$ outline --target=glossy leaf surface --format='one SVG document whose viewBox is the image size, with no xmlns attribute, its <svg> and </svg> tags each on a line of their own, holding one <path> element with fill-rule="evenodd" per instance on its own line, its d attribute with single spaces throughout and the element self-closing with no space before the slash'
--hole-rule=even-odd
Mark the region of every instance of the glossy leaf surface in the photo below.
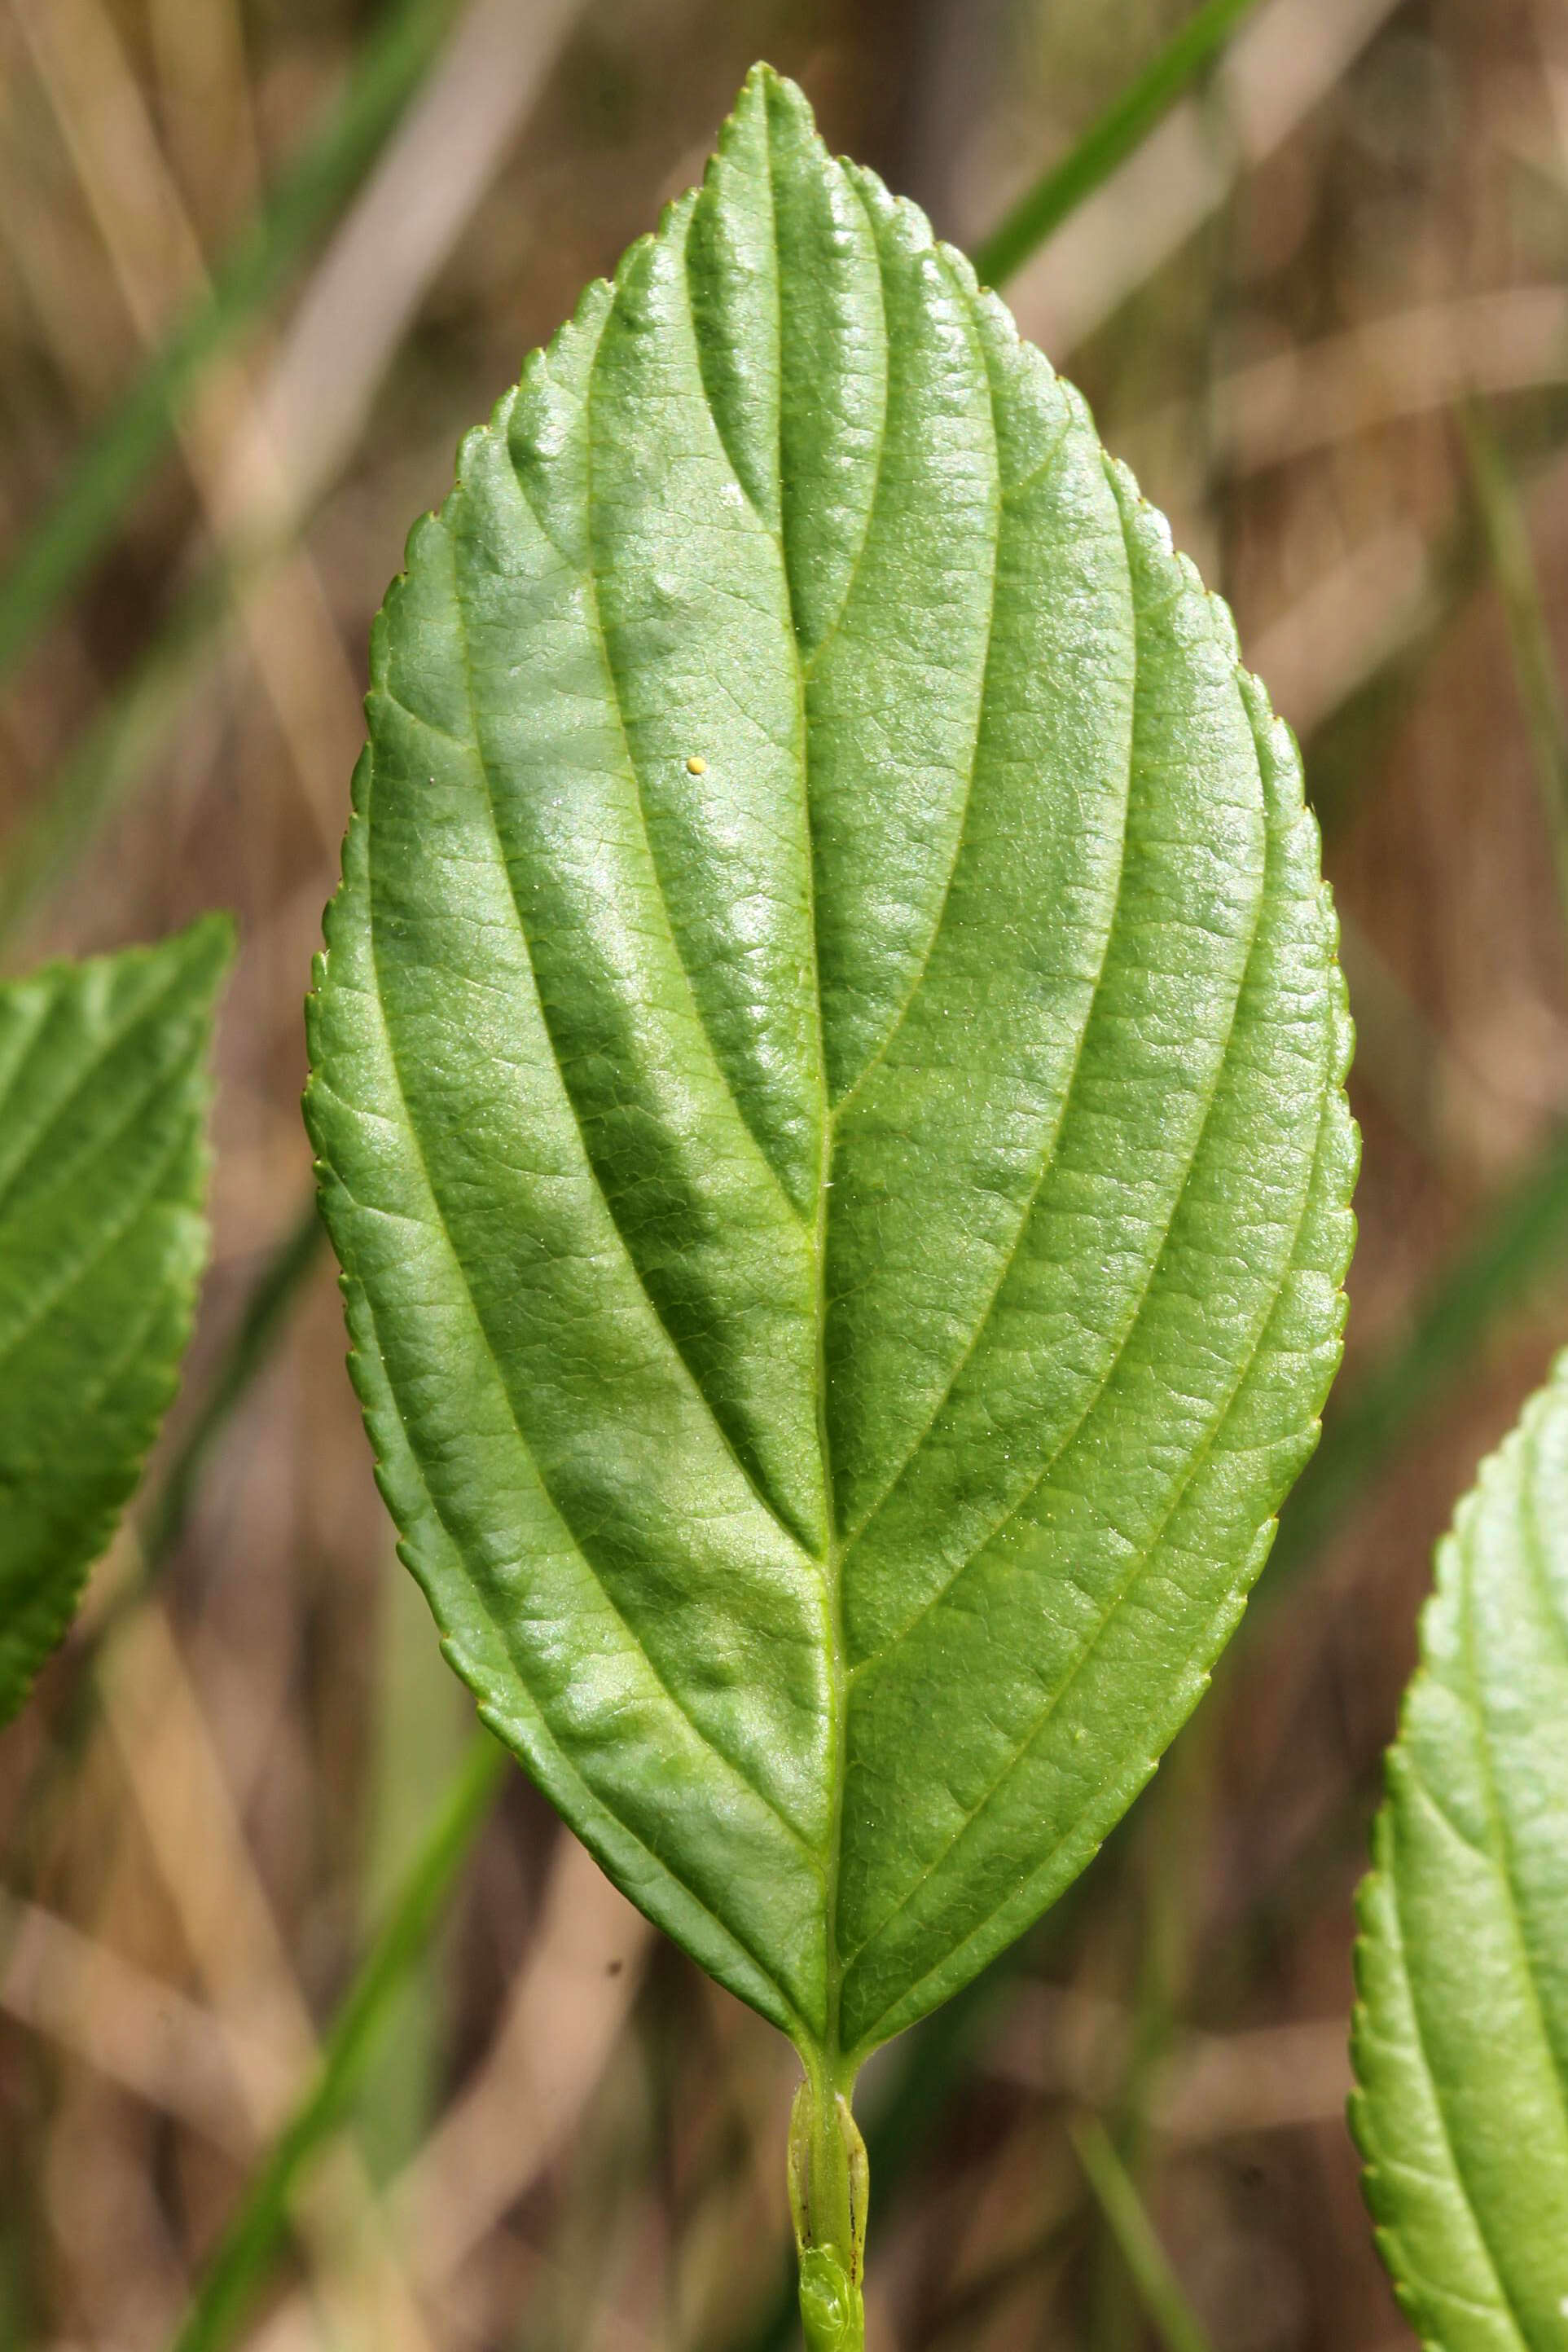
<svg viewBox="0 0 1568 2352">
<path fill-rule="evenodd" d="M 374 634 L 368 745 L 312 1013 L 311 1123 L 347 1293 L 357 1381 L 403 1549 L 484 1711 L 623 1888 L 724 1981 L 840 2072 L 976 1972 L 1074 1876 L 1150 1773 L 1237 1619 L 1337 1360 L 1354 1147 L 1340 1087 L 1349 1046 L 1333 930 L 1291 742 L 1238 663 L 1231 623 L 1096 438 L 1085 409 L 918 213 L 821 148 L 800 94 L 759 68 L 705 179 L 601 286 L 463 449 L 452 498 L 418 526 Z"/>
<path fill-rule="evenodd" d="M 1547 2352 L 1568 2336 L 1568 1358 L 1564 1358 L 1462 1506 L 1437 1555 L 1437 1590 L 1422 1619 L 1421 1664 L 1408 1691 L 1375 1836 L 1375 1870 L 1362 1886 L 1353 2123 L 1367 2163 L 1365 2184 L 1382 2250 L 1404 2307 L 1425 2341 L 1451 2352 Z"/>
<path fill-rule="evenodd" d="M 205 1253 L 204 1119 L 213 998 L 231 952 L 228 921 L 208 919 L 171 941 L 79 963 L 59 963 L 0 989 L 0 1721 L 16 1711 L 35 1672 L 68 1628 L 88 1569 L 105 1548 L 173 1391 Z"/>
</svg>

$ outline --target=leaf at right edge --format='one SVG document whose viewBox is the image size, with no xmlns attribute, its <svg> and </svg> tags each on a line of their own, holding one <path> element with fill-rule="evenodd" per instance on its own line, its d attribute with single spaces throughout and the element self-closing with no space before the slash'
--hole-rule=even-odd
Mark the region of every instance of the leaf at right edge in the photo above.
<svg viewBox="0 0 1568 2352">
<path fill-rule="evenodd" d="M 1464 1500 L 1438 1551 L 1436 1591 L 1422 1618 L 1420 1665 L 1408 1691 L 1374 1840 L 1375 1868 L 1361 1888 L 1352 2123 L 1366 2163 L 1364 2187 L 1401 2305 L 1425 2341 L 1451 2352 L 1558 2352 L 1568 2340 L 1568 1355 Z"/>
<path fill-rule="evenodd" d="M 78 963 L 62 961 L 0 989 L 0 1723 L 16 1711 L 37 1668 L 66 1633 L 88 1570 L 105 1548 L 173 1392 L 205 1254 L 204 1118 L 213 1000 L 232 952 L 228 919 L 207 917 L 171 940 Z"/>
</svg>

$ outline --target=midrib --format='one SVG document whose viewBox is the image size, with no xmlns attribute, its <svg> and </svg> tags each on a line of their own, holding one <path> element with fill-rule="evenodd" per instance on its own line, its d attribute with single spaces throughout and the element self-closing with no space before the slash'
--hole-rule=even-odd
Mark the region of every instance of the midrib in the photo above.
<svg viewBox="0 0 1568 2352">
<path fill-rule="evenodd" d="M 839 2083 L 841 1998 L 843 1973 L 838 1942 L 839 1885 L 844 1810 L 846 1718 L 849 1683 L 842 1616 L 841 1572 L 843 1548 L 839 1531 L 827 1408 L 827 1373 L 825 1339 L 827 1237 L 835 1129 L 826 1097 L 825 1060 L 819 1061 L 823 1076 L 822 1139 L 816 1231 L 816 1329 L 817 1413 L 827 1528 L 823 1571 L 827 1590 L 830 1679 L 832 1706 L 831 1835 L 824 1885 L 825 1989 L 826 2032 L 822 2056 L 835 2087 L 849 2088 Z"/>
</svg>

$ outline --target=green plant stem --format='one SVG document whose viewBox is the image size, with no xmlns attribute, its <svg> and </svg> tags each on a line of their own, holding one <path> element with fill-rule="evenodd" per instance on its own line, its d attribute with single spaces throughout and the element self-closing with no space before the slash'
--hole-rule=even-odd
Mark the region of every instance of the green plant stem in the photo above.
<svg viewBox="0 0 1568 2352">
<path fill-rule="evenodd" d="M 1258 0 L 1204 0 L 1147 66 L 1130 82 L 1059 163 L 1047 172 L 1018 202 L 976 252 L 976 268 L 983 282 L 998 286 L 1005 282 L 1147 136 L 1191 81 L 1214 57 Z"/>
<path fill-rule="evenodd" d="M 1506 619 L 1518 691 L 1531 744 L 1543 812 L 1550 835 L 1563 912 L 1568 919 L 1568 725 L 1554 651 L 1521 498 L 1483 403 L 1474 398 L 1461 404 L 1458 415 L 1473 492 Z"/>
<path fill-rule="evenodd" d="M 1103 2117 L 1110 2142 L 1132 2181 L 1137 2183 L 1146 2158 L 1149 2094 L 1175 2036 L 1192 1977 L 1198 1922 L 1193 1900 L 1195 1868 L 1213 1807 L 1217 1715 L 1202 1708 L 1175 1742 L 1148 1799 L 1134 1873 L 1137 1927 L 1138 1959 L 1125 2059 Z M 1088 2277 L 1092 2321 L 1086 2333 L 1096 2352 L 1125 2352 L 1138 2343 L 1143 2331 L 1126 2266 L 1112 2231 L 1098 2232 Z"/>
<path fill-rule="evenodd" d="M 152 643 L 131 663 L 15 829 L 0 868 L 0 947 L 14 940 L 118 801 L 144 775 L 165 743 L 196 680 L 204 674 L 214 638 L 235 615 L 238 597 L 259 581 L 281 551 L 274 549 L 214 560 L 199 572 Z"/>
<path fill-rule="evenodd" d="M 869 2118 L 865 2137 L 869 2179 L 875 2183 L 879 2213 L 885 2217 L 912 2175 L 973 2057 L 1021 1969 L 1039 1963 L 1042 1950 L 1067 1934 L 1083 1902 L 1082 1881 L 1070 1887 L 1031 1938 L 1002 1954 L 991 1966 L 893 2046 L 888 2054 L 889 2074 L 883 2075 L 883 2096 Z M 797 2268 L 792 2253 L 781 2268 L 777 2292 L 737 2347 L 737 2352 L 789 2352 L 798 2331 Z"/>
<path fill-rule="evenodd" d="M 846 2096 L 830 2081 L 808 2074 L 797 2092 L 791 2116 L 789 2147 L 789 2186 L 799 2266 L 800 2311 L 805 2352 L 864 2352 L 864 2317 L 862 2287 L 869 2184 L 867 2153 Z"/>
<path fill-rule="evenodd" d="M 1071 2127 L 1073 2144 L 1092 2193 L 1117 2243 L 1146 2315 L 1170 2352 L 1213 2352 L 1209 2340 L 1190 2305 L 1153 2228 L 1137 2190 L 1103 2125 L 1093 2119 L 1082 2119 Z"/>
<path fill-rule="evenodd" d="M 155 1577 L 173 1550 L 184 1531 L 199 1481 L 213 1450 L 246 1393 L 271 1354 L 296 1298 L 322 1254 L 325 1234 L 313 1195 L 266 1261 L 195 1415 L 177 1448 L 142 1522 L 143 1580 Z"/>
<path fill-rule="evenodd" d="M 423 1832 L 430 1791 L 444 1786 L 469 1744 L 473 1722 L 471 1704 L 432 1639 L 428 1605 L 419 1585 L 390 1559 L 383 1591 L 379 1594 L 374 1664 L 376 1726 L 369 1779 L 360 1916 L 371 1923 L 382 1915 Z M 441 2097 L 451 1983 L 445 1940 L 434 1936 L 393 2000 L 381 2055 L 355 2104 L 353 2135 L 372 2182 L 380 2187 L 413 2160 L 428 2132 Z"/>
<path fill-rule="evenodd" d="M 509 1765 L 507 1754 L 487 1732 L 479 1732 L 432 1817 L 428 1829 L 324 2042 L 317 2077 L 273 2145 L 222 2236 L 176 2340 L 176 2352 L 218 2352 L 235 2328 L 284 2228 L 289 2201 L 309 2161 L 346 2116 L 392 2000 L 436 1921 Z"/>
<path fill-rule="evenodd" d="M 93 562 L 164 446 L 178 408 L 206 365 L 234 341 L 280 289 L 315 236 L 330 222 L 363 175 L 413 94 L 454 13 L 455 0 L 392 0 L 381 13 L 347 88 L 327 123 L 285 172 L 272 197 L 246 228 L 218 268 L 208 293 L 189 310 L 78 454 L 60 492 L 26 538 L 0 583 L 0 678 L 9 672 Z"/>
</svg>

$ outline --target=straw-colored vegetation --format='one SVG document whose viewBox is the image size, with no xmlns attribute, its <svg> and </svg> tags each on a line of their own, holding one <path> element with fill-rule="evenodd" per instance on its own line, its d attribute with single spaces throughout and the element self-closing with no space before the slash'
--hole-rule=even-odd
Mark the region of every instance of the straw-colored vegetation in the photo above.
<svg viewBox="0 0 1568 2352">
<path fill-rule="evenodd" d="M 1152 2324 L 1186 2352 L 1384 2347 L 1401 2325 L 1371 2242 L 1345 2120 L 1353 1899 L 1436 1534 L 1568 1328 L 1568 806 L 1557 651 L 1568 551 L 1568 18 L 1559 2 L 928 0 L 902 8 L 819 0 L 6 0 L 0 7 L 0 900 L 7 971 L 167 934 L 214 905 L 236 910 L 241 949 L 216 1046 L 214 1257 L 169 1433 L 66 1646 L 0 1743 L 0 2344 L 151 2352 L 166 2344 L 604 2352 L 786 2352 L 794 2318 L 782 2147 L 795 2073 L 786 2044 L 650 1931 L 481 1734 L 390 1550 L 309 1194 L 300 1005 L 346 820 L 369 629 L 413 513 L 445 494 L 454 443 L 700 162 L 749 61 L 764 54 L 801 80 L 827 131 L 1008 278 L 1008 297 L 1237 614 L 1243 652 L 1301 735 L 1360 1030 L 1352 1098 L 1367 1139 L 1347 1368 L 1251 1612 L 1201 1713 L 1123 1830 L 1043 1925 L 866 2070 L 860 2102 L 876 2189 L 868 2336 L 879 2352 L 1130 2352 Z"/>
</svg>

